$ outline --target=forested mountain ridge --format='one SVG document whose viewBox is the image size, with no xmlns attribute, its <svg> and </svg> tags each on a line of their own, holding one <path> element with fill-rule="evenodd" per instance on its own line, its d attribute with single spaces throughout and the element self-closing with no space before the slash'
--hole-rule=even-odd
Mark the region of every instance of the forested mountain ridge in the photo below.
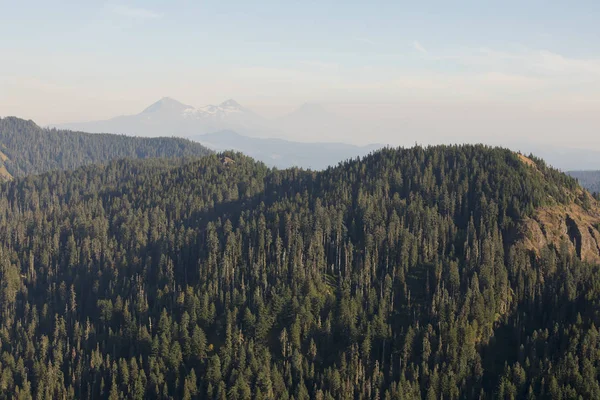
<svg viewBox="0 0 600 400">
<path fill-rule="evenodd" d="M 109 134 L 93 134 L 52 129 L 45 129 L 41 128 L 33 122 L 13 117 L 0 118 L 0 179 L 10 179 L 14 177 L 41 173 L 58 169 L 71 169 L 84 165 L 94 163 L 102 163 L 119 158 L 179 157 L 202 156 L 212 152 L 199 144 L 185 139 L 173 138 L 143 138 Z"/>
<path fill-rule="evenodd" d="M 215 154 L 183 165 L 163 160 L 125 160 L 16 179 L 0 186 L 0 396 L 27 398 L 295 398 L 451 399 L 465 398 L 599 398 L 600 339 L 597 327 L 600 322 L 600 274 L 596 265 L 580 260 L 576 235 L 551 240 L 533 249 L 526 244 L 527 224 L 545 210 L 575 208 L 591 225 L 599 204 L 571 178 L 545 166 L 541 160 L 524 158 L 507 150 L 476 146 L 439 146 L 427 148 L 386 149 L 318 173 L 294 169 L 277 172 L 240 154 L 227 154 L 234 162 L 225 163 Z"/>
</svg>

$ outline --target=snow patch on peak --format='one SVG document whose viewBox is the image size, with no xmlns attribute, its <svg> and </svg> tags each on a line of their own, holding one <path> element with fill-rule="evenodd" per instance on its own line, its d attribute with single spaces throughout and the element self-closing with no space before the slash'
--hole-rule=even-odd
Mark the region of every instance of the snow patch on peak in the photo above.
<svg viewBox="0 0 600 400">
<path fill-rule="evenodd" d="M 146 108 L 142 113 L 146 119 L 154 119 L 159 115 L 171 118 L 197 119 L 226 120 L 230 115 L 235 118 L 239 118 L 246 114 L 252 114 L 233 99 L 226 100 L 218 105 L 207 105 L 199 108 L 184 104 L 170 97 L 165 97 Z"/>
<path fill-rule="evenodd" d="M 233 109 L 243 109 L 243 108 L 239 103 L 232 99 L 228 99 L 220 104 L 219 106 L 222 108 Z"/>
<path fill-rule="evenodd" d="M 230 114 L 241 113 L 246 111 L 243 107 L 233 100 L 228 100 L 218 105 L 208 105 L 197 109 L 197 113 L 201 115 L 221 118 L 225 117 Z"/>
<path fill-rule="evenodd" d="M 188 118 L 186 117 L 191 117 L 198 116 L 201 114 L 201 110 L 199 110 L 193 107 L 188 107 L 182 111 L 182 116 Z"/>
</svg>

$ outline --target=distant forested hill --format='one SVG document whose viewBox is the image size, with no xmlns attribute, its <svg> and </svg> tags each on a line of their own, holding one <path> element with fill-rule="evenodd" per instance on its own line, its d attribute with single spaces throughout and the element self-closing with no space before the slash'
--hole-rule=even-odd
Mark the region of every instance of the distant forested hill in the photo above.
<svg viewBox="0 0 600 400">
<path fill-rule="evenodd" d="M 276 171 L 241 154 L 211 155 L 181 165 L 161 159 L 117 161 L 16 179 L 0 185 L 0 398 L 187 399 L 594 399 L 600 398 L 600 231 L 599 204 L 571 178 L 548 167 L 541 161 L 500 149 L 477 146 L 439 146 L 430 148 L 386 149 L 317 173 L 295 169 Z"/>
<path fill-rule="evenodd" d="M 568 171 L 567 174 L 577 179 L 582 186 L 588 190 L 593 193 L 600 193 L 600 171 Z"/>
<path fill-rule="evenodd" d="M 204 156 L 212 152 L 200 144 L 188 140 L 176 138 L 145 138 L 108 134 L 91 134 L 64 130 L 48 129 L 41 128 L 33 122 L 13 117 L 0 119 L 0 179 L 6 179 L 31 174 L 35 174 L 58 169 L 72 169 L 80 166 L 98 162 L 102 163 L 117 158 L 134 158 Z"/>
</svg>

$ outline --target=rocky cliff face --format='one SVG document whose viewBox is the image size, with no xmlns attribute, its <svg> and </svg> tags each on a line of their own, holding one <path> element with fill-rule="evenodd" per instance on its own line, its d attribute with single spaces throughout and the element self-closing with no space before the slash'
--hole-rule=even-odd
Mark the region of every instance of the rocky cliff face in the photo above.
<svg viewBox="0 0 600 400">
<path fill-rule="evenodd" d="M 585 209 L 580 205 L 574 203 L 567 206 L 559 205 L 541 208 L 536 211 L 533 217 L 524 219 L 518 230 L 518 241 L 525 247 L 538 253 L 543 247 L 550 246 L 558 249 L 565 245 L 580 258 L 585 261 L 595 263 L 600 263 L 600 210 L 594 202 L 592 206 Z"/>
<path fill-rule="evenodd" d="M 580 187 L 574 190 L 564 189 L 566 196 L 572 200 L 567 204 L 556 204 L 538 208 L 531 217 L 524 218 L 518 226 L 513 238 L 516 243 L 538 254 L 547 246 L 559 250 L 564 246 L 584 261 L 600 264 L 600 204 L 586 191 Z M 518 159 L 537 173 L 544 175 L 534 161 L 518 153 Z M 553 199 L 549 199 L 551 204 Z"/>
</svg>

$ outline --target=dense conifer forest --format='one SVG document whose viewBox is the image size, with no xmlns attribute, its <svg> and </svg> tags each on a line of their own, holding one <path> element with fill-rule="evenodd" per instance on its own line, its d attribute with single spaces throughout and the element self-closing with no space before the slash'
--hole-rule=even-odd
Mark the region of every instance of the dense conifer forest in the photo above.
<svg viewBox="0 0 600 400">
<path fill-rule="evenodd" d="M 71 169 L 93 163 L 103 163 L 110 160 L 121 158 L 179 157 L 202 156 L 211 153 L 208 149 L 197 143 L 188 140 L 177 138 L 147 138 L 108 134 L 91 134 L 64 130 L 48 129 L 41 128 L 33 122 L 13 117 L 0 118 L 0 181 L 31 174 L 36 174 L 61 169 Z"/>
<path fill-rule="evenodd" d="M 160 159 L 125 160 L 20 178 L 0 185 L 0 398 L 38 399 L 199 398 L 222 399 L 545 399 L 600 398 L 600 275 L 597 265 L 582 260 L 563 243 L 533 249 L 522 243 L 522 222 L 543 208 L 574 206 L 597 216 L 598 204 L 571 179 L 534 158 L 525 158 L 507 150 L 480 146 L 440 146 L 426 148 L 386 149 L 321 172 L 298 170 L 273 170 L 240 154 L 211 155 L 184 163 Z"/>
</svg>

